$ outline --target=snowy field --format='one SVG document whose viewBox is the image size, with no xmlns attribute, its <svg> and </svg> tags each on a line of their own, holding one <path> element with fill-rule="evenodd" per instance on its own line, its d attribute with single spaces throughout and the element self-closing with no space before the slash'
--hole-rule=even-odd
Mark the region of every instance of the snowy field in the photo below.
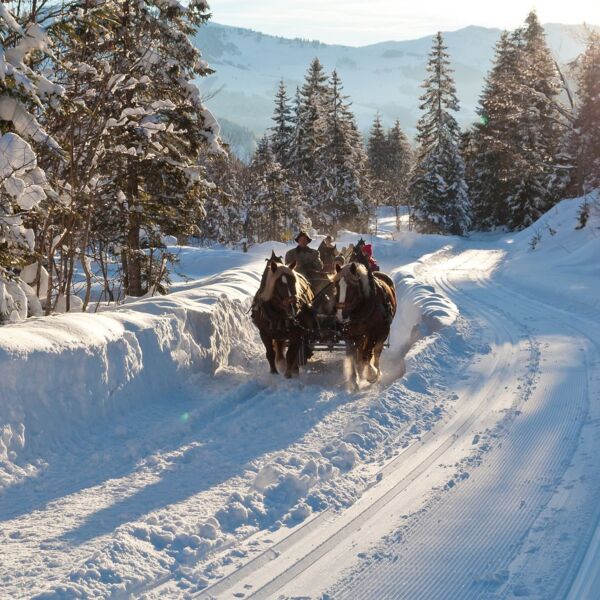
<svg viewBox="0 0 600 600">
<path fill-rule="evenodd" d="M 141 300 L 113 311 L 39 318 L 0 328 L 0 598 L 307 598 L 432 599 L 511 598 L 589 600 L 600 598 L 600 341 L 600 214 L 593 214 L 585 229 L 575 230 L 581 199 L 561 202 L 531 228 L 516 234 L 486 234 L 466 239 L 393 232 L 393 213 L 382 214 L 373 249 L 383 269 L 394 277 L 400 301 L 380 382 L 356 392 L 346 390 L 340 355 L 318 355 L 295 381 L 269 375 L 263 349 L 249 319 L 248 308 L 271 248 L 281 255 L 283 244 L 264 244 L 248 253 L 179 247 L 181 277 L 168 296 Z M 357 240 L 348 233 L 340 243 Z"/>
</svg>

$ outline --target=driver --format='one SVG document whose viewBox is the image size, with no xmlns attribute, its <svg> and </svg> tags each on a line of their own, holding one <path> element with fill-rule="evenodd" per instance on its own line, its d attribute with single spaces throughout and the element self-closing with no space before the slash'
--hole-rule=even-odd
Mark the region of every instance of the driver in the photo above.
<svg viewBox="0 0 600 600">
<path fill-rule="evenodd" d="M 323 264 L 319 256 L 319 252 L 313 249 L 308 246 L 312 241 L 307 232 L 302 230 L 298 234 L 295 239 L 297 243 L 297 247 L 288 251 L 285 256 L 285 260 L 286 266 L 296 261 L 296 270 L 306 277 L 309 281 L 319 276 L 323 269 Z"/>
</svg>

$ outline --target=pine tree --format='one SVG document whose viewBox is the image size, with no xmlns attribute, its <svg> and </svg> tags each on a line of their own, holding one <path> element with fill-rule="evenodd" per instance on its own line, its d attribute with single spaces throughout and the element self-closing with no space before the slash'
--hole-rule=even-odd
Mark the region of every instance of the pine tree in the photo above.
<svg viewBox="0 0 600 600">
<path fill-rule="evenodd" d="M 294 183 L 290 181 L 286 173 L 276 160 L 266 135 L 260 141 L 252 161 L 248 168 L 249 174 L 246 182 L 245 205 L 246 237 L 253 242 L 260 242 L 273 240 L 280 241 L 289 241 L 295 228 L 306 221 L 303 202 Z"/>
<path fill-rule="evenodd" d="M 578 84 L 577 105 L 575 117 L 574 139 L 577 147 L 576 174 L 576 188 L 578 194 L 585 194 L 596 188 L 600 187 L 600 37 L 599 33 L 591 32 L 586 49 L 579 61 L 577 78 Z"/>
<path fill-rule="evenodd" d="M 317 57 L 311 63 L 305 77 L 305 81 L 298 95 L 296 106 L 296 127 L 292 150 L 292 163 L 294 171 L 299 179 L 307 178 L 314 179 L 314 175 L 318 170 L 319 156 L 325 144 L 325 132 L 324 107 L 328 93 L 327 78 L 322 65 Z"/>
<path fill-rule="evenodd" d="M 153 249 L 161 246 L 162 234 L 179 235 L 192 232 L 196 222 L 202 215 L 202 203 L 206 187 L 198 160 L 199 151 L 207 145 L 218 151 L 218 124 L 202 104 L 198 88 L 193 83 L 193 79 L 211 72 L 188 37 L 208 18 L 208 6 L 204 1 L 191 3 L 186 7 L 156 0 L 136 3 L 118 2 L 120 28 L 114 38 L 108 62 L 113 78 L 112 102 L 107 108 L 112 114 L 103 133 L 103 142 L 109 150 L 101 167 L 109 176 L 112 187 L 111 194 L 106 197 L 106 210 L 112 215 L 121 248 L 126 292 L 130 295 L 139 296 L 153 285 Z M 143 250 L 142 243 L 149 245 L 149 253 Z M 122 198 L 117 204 L 110 199 Z"/>
<path fill-rule="evenodd" d="M 325 137 L 327 141 L 323 150 L 324 170 L 320 182 L 322 203 L 316 216 L 322 224 L 335 232 L 342 227 L 365 225 L 368 221 L 368 213 L 361 191 L 361 170 L 364 157 L 362 146 L 347 99 L 343 92 L 343 86 L 335 69 L 331 77 L 325 108 Z"/>
<path fill-rule="evenodd" d="M 386 142 L 387 149 L 386 170 L 386 177 L 385 179 L 388 190 L 386 195 L 390 206 L 394 208 L 396 219 L 396 229 L 400 230 L 400 207 L 407 204 L 411 213 L 412 208 L 408 191 L 409 182 L 414 160 L 411 146 L 401 126 L 398 119 L 387 135 Z"/>
<path fill-rule="evenodd" d="M 367 144 L 367 150 L 369 170 L 372 188 L 371 189 L 374 196 L 373 200 L 376 206 L 387 203 L 387 194 L 390 188 L 386 185 L 389 174 L 388 157 L 389 147 L 379 113 L 377 112 L 372 126 Z"/>
<path fill-rule="evenodd" d="M 493 66 L 487 78 L 478 109 L 479 121 L 474 127 L 470 142 L 472 149 L 469 155 L 471 159 L 469 166 L 469 185 L 473 206 L 474 226 L 482 230 L 509 224 L 509 210 L 508 199 L 516 186 L 518 173 L 515 164 L 519 152 L 519 107 L 521 103 L 521 86 L 519 73 L 521 50 L 521 31 L 513 33 L 503 32 L 497 44 Z"/>
<path fill-rule="evenodd" d="M 480 101 L 480 121 L 473 130 L 473 164 L 469 165 L 471 194 L 474 206 L 475 227 L 486 229 L 502 226 L 518 229 L 528 226 L 553 204 L 563 193 L 569 177 L 570 166 L 563 141 L 568 126 L 559 103 L 560 82 L 557 69 L 545 42 L 544 33 L 535 13 L 531 12 L 527 18 L 525 27 L 511 33 L 503 33 L 497 45 L 495 59 Z"/>
<path fill-rule="evenodd" d="M 245 216 L 241 200 L 244 193 L 244 181 L 248 167 L 232 155 L 222 153 L 216 154 L 203 151 L 201 161 L 206 167 L 206 178 L 212 184 L 207 191 L 204 206 L 205 217 L 201 221 L 199 227 L 199 236 L 202 243 L 208 244 L 216 242 L 223 244 L 239 243 L 245 236 L 244 229 L 244 220 Z"/>
<path fill-rule="evenodd" d="M 558 98 L 560 87 L 557 69 L 546 44 L 544 31 L 534 10 L 528 16 L 522 34 L 523 41 L 519 67 L 522 112 L 519 120 L 518 143 L 521 153 L 521 157 L 519 173 L 520 177 L 508 200 L 510 212 L 509 226 L 514 229 L 526 227 L 532 223 L 548 209 L 556 199 L 551 188 L 557 177 L 561 168 L 557 161 L 561 139 L 565 128 L 558 106 Z"/>
<path fill-rule="evenodd" d="M 440 32 L 435 37 L 432 51 L 429 56 L 427 68 L 428 76 L 422 85 L 426 91 L 421 98 L 422 103 L 420 107 L 424 112 L 417 125 L 419 149 L 415 171 L 411 183 L 411 189 L 415 205 L 415 219 L 423 229 L 462 235 L 466 233 L 470 225 L 470 202 L 465 177 L 465 166 L 459 150 L 460 132 L 456 120 L 450 111 L 457 111 L 459 107 L 454 82 L 451 75 L 450 61 Z"/>
<path fill-rule="evenodd" d="M 285 168 L 289 168 L 290 162 L 291 145 L 294 135 L 295 128 L 294 126 L 292 109 L 290 105 L 283 79 L 281 79 L 275 99 L 275 110 L 272 118 L 274 125 L 271 129 L 270 144 L 276 160 Z"/>
</svg>

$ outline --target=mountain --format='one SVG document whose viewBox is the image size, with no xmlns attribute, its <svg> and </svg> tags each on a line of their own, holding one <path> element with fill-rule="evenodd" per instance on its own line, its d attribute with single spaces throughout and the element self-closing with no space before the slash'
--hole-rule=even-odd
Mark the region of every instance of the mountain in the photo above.
<svg viewBox="0 0 600 600">
<path fill-rule="evenodd" d="M 252 30 L 211 23 L 199 30 L 195 42 L 216 73 L 199 82 L 210 107 L 218 118 L 227 120 L 227 132 L 235 132 L 232 148 L 240 148 L 244 157 L 271 124 L 274 95 L 282 75 L 291 97 L 303 80 L 304 74 L 311 60 L 317 55 L 328 71 L 336 68 L 352 101 L 359 128 L 367 132 L 377 111 L 381 113 L 383 122 L 389 126 L 397 117 L 407 132 L 412 135 L 419 113 L 420 84 L 424 78 L 426 59 L 432 43 L 432 36 L 401 42 L 390 41 L 362 47 L 331 45 L 300 39 L 290 39 L 263 34 Z M 443 34 L 451 56 L 461 108 L 459 120 L 463 126 L 475 121 L 477 103 L 501 30 L 470 26 L 459 30 Z M 584 48 L 585 32 L 583 26 L 546 24 L 547 42 L 559 63 L 564 65 L 576 57 Z"/>
</svg>

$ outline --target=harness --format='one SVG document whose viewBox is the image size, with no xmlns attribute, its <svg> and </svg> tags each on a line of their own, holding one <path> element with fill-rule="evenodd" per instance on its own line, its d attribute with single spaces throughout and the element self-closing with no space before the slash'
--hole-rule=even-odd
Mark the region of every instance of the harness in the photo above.
<svg viewBox="0 0 600 600">
<path fill-rule="evenodd" d="M 385 320 L 388 326 L 393 322 L 393 314 L 391 302 L 382 285 L 369 272 L 369 285 L 375 296 L 379 296 L 382 302 L 368 302 L 364 295 L 360 292 L 362 299 L 357 309 L 351 312 L 346 327 L 348 327 L 351 321 L 353 325 L 362 325 L 370 321 L 376 311 L 382 312 Z M 343 309 L 343 305 L 336 306 Z M 359 290 L 361 289 L 359 284 Z"/>
</svg>

